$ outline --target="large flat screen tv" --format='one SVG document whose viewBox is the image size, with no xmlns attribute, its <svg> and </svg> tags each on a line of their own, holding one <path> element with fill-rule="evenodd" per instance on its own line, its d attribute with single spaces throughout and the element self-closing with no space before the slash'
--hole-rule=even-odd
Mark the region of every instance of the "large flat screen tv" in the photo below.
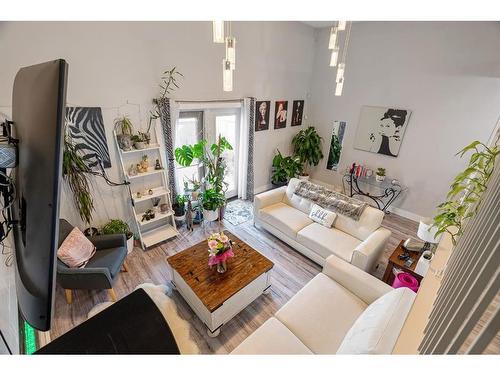
<svg viewBox="0 0 500 375">
<path fill-rule="evenodd" d="M 22 316 L 31 326 L 39 330 L 45 331 L 50 329 L 54 299 L 58 237 L 60 186 L 62 175 L 62 164 L 67 75 L 68 65 L 61 59 L 22 68 L 16 75 L 13 88 L 12 119 L 12 132 L 14 137 L 18 139 L 18 166 L 14 170 L 16 200 L 12 206 L 11 216 L 16 223 L 13 229 L 15 248 L 16 270 L 16 289 L 19 309 Z"/>
</svg>

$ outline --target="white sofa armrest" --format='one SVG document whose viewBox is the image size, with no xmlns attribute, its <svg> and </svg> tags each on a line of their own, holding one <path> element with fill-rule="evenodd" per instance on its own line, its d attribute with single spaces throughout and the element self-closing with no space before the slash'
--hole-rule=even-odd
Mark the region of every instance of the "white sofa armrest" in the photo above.
<svg viewBox="0 0 500 375">
<path fill-rule="evenodd" d="M 368 238 L 361 243 L 354 249 L 350 263 L 365 271 L 370 272 L 373 266 L 383 251 L 391 235 L 391 231 L 381 227 L 368 236 Z"/>
<path fill-rule="evenodd" d="M 353 265 L 348 263 L 334 255 L 332 255 L 327 258 L 322 272 L 357 296 L 366 303 L 370 304 L 383 295 L 392 290 L 392 287 L 386 284 L 380 280 Z"/>
<path fill-rule="evenodd" d="M 253 205 L 254 209 L 254 217 L 258 217 L 259 210 L 263 208 L 280 202 L 283 200 L 287 187 L 288 186 L 284 186 L 279 188 L 264 192 L 259 194 L 254 197 L 254 201 Z"/>
</svg>

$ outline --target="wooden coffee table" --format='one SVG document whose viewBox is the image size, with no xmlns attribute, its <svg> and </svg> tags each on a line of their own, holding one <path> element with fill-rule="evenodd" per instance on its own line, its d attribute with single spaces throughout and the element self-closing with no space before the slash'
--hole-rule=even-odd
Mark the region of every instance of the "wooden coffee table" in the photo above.
<svg viewBox="0 0 500 375">
<path fill-rule="evenodd" d="M 220 333 L 220 328 L 262 294 L 270 291 L 270 272 L 274 265 L 271 261 L 237 237 L 228 231 L 224 232 L 233 242 L 233 251 L 235 256 L 227 261 L 228 270 L 222 274 L 218 273 L 215 266 L 211 268 L 208 265 L 208 248 L 206 239 L 199 243 L 166 259 L 172 270 L 172 283 L 200 319 L 206 325 L 209 336 L 214 337 Z"/>
</svg>

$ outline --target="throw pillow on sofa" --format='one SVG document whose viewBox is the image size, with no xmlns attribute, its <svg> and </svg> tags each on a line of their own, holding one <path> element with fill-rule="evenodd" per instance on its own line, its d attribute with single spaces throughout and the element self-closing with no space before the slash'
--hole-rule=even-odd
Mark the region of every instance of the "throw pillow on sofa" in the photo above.
<svg viewBox="0 0 500 375">
<path fill-rule="evenodd" d="M 93 244 L 79 229 L 75 227 L 64 240 L 57 252 L 57 257 L 70 268 L 83 268 L 94 254 L 96 250 Z"/>
<path fill-rule="evenodd" d="M 316 204 L 313 204 L 310 211 L 309 218 L 318 223 L 328 228 L 331 228 L 335 219 L 338 216 L 334 212 L 327 210 Z"/>
<path fill-rule="evenodd" d="M 336 354 L 391 354 L 393 350 L 404 323 L 414 301 L 416 293 L 407 288 L 399 288 L 391 291 L 380 297 L 366 308 L 346 334 Z"/>
</svg>

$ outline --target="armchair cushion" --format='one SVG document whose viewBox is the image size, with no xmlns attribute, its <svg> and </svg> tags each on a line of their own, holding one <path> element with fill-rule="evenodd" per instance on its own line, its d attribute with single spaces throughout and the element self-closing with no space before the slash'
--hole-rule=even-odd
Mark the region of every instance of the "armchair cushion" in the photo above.
<svg viewBox="0 0 500 375">
<path fill-rule="evenodd" d="M 104 249 L 114 248 L 119 247 L 126 247 L 126 238 L 125 234 L 111 234 L 107 235 L 99 235 L 88 238 L 94 245 L 98 251 Z"/>
<path fill-rule="evenodd" d="M 115 247 L 117 248 L 103 249 L 97 251 L 87 264 L 86 268 L 90 269 L 93 268 L 107 268 L 109 271 L 112 278 L 114 279 L 117 274 L 118 274 L 127 254 L 127 250 L 126 247 Z"/>
<path fill-rule="evenodd" d="M 94 254 L 96 250 L 94 244 L 85 237 L 83 233 L 77 228 L 73 228 L 72 230 L 64 240 L 57 251 L 57 257 L 70 268 L 74 268 L 83 267 L 87 264 Z"/>
</svg>

